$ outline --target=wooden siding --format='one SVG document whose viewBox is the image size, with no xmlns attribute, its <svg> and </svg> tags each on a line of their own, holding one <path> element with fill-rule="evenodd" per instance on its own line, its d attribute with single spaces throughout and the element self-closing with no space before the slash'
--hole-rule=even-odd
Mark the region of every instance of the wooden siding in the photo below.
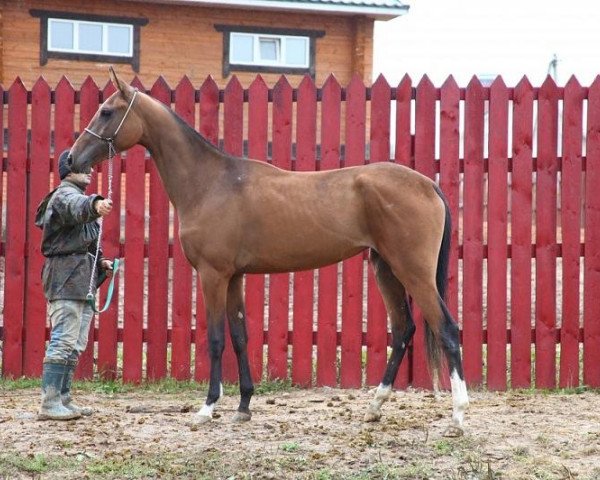
<svg viewBox="0 0 600 480">
<path fill-rule="evenodd" d="M 199 86 L 210 73 L 221 86 L 229 79 L 222 78 L 222 33 L 215 31 L 214 24 L 220 24 L 312 29 L 325 31 L 325 36 L 317 40 L 316 65 L 316 84 L 322 84 L 330 73 L 334 73 L 342 85 L 349 82 L 353 73 L 358 73 L 366 82 L 370 82 L 372 71 L 372 42 L 373 20 L 359 17 L 297 14 L 241 10 L 107 1 L 97 2 L 58 0 L 46 1 L 24 1 L 4 3 L 1 14 L 2 59 L 0 66 L 0 81 L 8 87 L 18 75 L 29 89 L 41 75 L 53 86 L 64 74 L 78 88 L 89 74 L 102 86 L 108 79 L 106 63 L 50 59 L 45 67 L 40 66 L 40 19 L 30 16 L 30 9 L 39 9 L 91 14 L 148 18 L 149 24 L 141 28 L 141 46 L 139 79 L 148 86 L 161 74 L 172 87 L 186 74 L 194 86 Z M 135 73 L 130 65 L 115 65 L 116 70 L 126 78 L 132 78 Z M 255 76 L 255 73 L 235 72 L 245 88 Z M 262 75 L 268 85 L 274 85 L 280 75 L 267 73 Z M 293 86 L 300 82 L 301 76 L 287 75 Z"/>
</svg>

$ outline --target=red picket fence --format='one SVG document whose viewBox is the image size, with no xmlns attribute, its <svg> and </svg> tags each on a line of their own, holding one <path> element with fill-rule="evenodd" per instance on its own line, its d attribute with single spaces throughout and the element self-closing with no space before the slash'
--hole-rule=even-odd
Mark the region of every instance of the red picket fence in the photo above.
<svg viewBox="0 0 600 480">
<path fill-rule="evenodd" d="M 437 180 L 448 198 L 454 220 L 448 304 L 461 326 L 467 383 L 500 390 L 510 387 L 600 386 L 600 197 L 594 193 L 600 182 L 600 79 L 583 88 L 574 77 L 561 89 L 550 78 L 538 89 L 525 78 L 514 88 L 508 88 L 500 78 L 486 88 L 475 78 L 463 89 L 451 77 L 438 89 L 425 77 L 415 86 L 407 76 L 393 89 L 382 76 L 369 89 L 356 77 L 345 89 L 331 76 L 320 89 L 307 77 L 294 89 L 284 77 L 270 90 L 260 76 L 245 90 L 235 77 L 221 91 L 210 76 L 198 90 L 184 77 L 174 91 L 160 77 L 148 93 L 173 108 L 182 118 L 227 152 L 266 161 L 285 169 L 324 170 L 392 159 Z M 207 380 L 209 369 L 201 285 L 185 259 L 177 239 L 178 226 L 154 165 L 140 146 L 115 159 L 114 200 L 122 211 L 105 219 L 105 255 L 125 257 L 119 292 L 110 309 L 96 320 L 77 375 L 88 379 L 96 372 L 106 379 L 121 375 L 126 382 L 165 378 Z M 265 276 L 249 275 L 245 283 L 249 329 L 249 352 L 254 378 L 290 378 L 295 384 L 352 387 L 378 384 L 385 365 L 389 339 L 385 310 L 363 254 L 342 263 L 309 272 Z M 1 90 L 0 130 L 6 132 L 0 196 L 3 233 L 0 254 L 3 268 L 2 373 L 5 377 L 39 376 L 48 332 L 41 283 L 40 231 L 32 225 L 37 204 L 57 181 L 54 155 L 69 146 L 113 88 L 110 84 L 101 89 L 89 78 L 78 92 L 63 78 L 53 91 L 41 78 L 29 92 L 18 78 L 7 91 Z M 427 387 L 432 383 L 425 367 L 422 328 L 418 330 L 395 385 Z M 224 363 L 224 377 L 233 382 L 238 374 L 230 345 Z M 93 182 L 101 192 L 107 191 L 104 163 Z M 146 87 L 136 80 L 132 83 L 144 91 Z"/>
</svg>

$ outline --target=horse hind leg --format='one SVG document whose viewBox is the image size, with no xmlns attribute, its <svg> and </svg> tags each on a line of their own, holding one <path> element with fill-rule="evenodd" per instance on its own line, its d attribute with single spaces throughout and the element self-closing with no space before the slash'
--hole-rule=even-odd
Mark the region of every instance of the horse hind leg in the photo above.
<svg viewBox="0 0 600 480">
<path fill-rule="evenodd" d="M 233 418 L 233 422 L 244 422 L 251 420 L 251 412 L 249 406 L 251 398 L 254 392 L 247 352 L 247 348 L 248 336 L 246 326 L 246 319 L 243 289 L 243 276 L 239 275 L 232 278 L 229 285 L 227 300 L 227 312 L 232 342 L 237 359 L 241 398 L 238 410 Z"/>
<path fill-rule="evenodd" d="M 369 422 L 378 421 L 381 417 L 381 407 L 391 396 L 392 387 L 408 345 L 415 331 L 415 327 L 406 295 L 404 287 L 395 276 L 390 267 L 376 251 L 371 250 L 370 259 L 372 267 L 390 319 L 392 335 L 392 349 L 382 381 L 378 387 L 374 398 L 365 414 L 364 421 Z"/>
<path fill-rule="evenodd" d="M 450 373 L 453 403 L 453 428 L 447 430 L 446 436 L 457 436 L 461 434 L 464 420 L 464 414 L 469 402 L 463 371 L 461 358 L 458 326 L 452 317 L 444 301 L 439 295 L 437 287 L 427 282 L 417 283 L 413 282 L 409 288 L 409 292 L 422 311 L 426 324 L 427 353 L 432 373 L 436 378 L 439 371 L 441 360 L 440 352 L 443 351 L 446 357 Z"/>
<path fill-rule="evenodd" d="M 469 400 L 463 370 L 460 348 L 459 329 L 456 323 L 452 317 L 444 301 L 440 298 L 440 304 L 444 318 L 441 333 L 441 343 L 447 360 L 450 376 L 453 404 L 453 425 L 456 430 L 450 429 L 447 431 L 447 435 L 457 434 L 458 435 L 462 434 L 463 425 L 465 412 L 469 405 Z"/>
</svg>

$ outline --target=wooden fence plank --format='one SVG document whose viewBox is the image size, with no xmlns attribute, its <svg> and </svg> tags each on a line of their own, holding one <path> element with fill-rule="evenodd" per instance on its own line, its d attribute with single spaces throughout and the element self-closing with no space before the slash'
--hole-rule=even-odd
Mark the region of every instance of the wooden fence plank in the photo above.
<svg viewBox="0 0 600 480">
<path fill-rule="evenodd" d="M 145 210 L 146 199 L 145 194 L 146 181 L 145 168 L 145 149 L 140 146 L 136 146 L 126 152 L 125 163 L 126 170 L 125 223 L 125 240 L 124 255 L 127 260 L 125 265 L 124 288 L 123 367 L 123 382 L 141 383 L 143 373 L 143 339 L 144 317 L 144 291 L 145 283 L 144 278 Z M 141 91 L 146 90 L 136 78 L 132 84 Z"/>
<path fill-rule="evenodd" d="M 582 225 L 581 224 L 581 206 L 582 192 L 581 188 L 582 166 L 582 121 L 584 93 L 578 81 L 573 76 L 567 84 L 564 91 L 562 145 L 561 202 L 562 268 L 562 310 L 559 384 L 561 388 L 579 386 L 579 344 L 580 310 L 579 306 L 580 290 L 580 254 Z"/>
<path fill-rule="evenodd" d="M 421 173 L 433 179 L 435 178 L 435 115 L 436 93 L 435 88 L 428 77 L 424 76 L 417 86 L 415 110 L 415 169 Z M 412 301 L 412 307 L 416 330 L 413 340 L 413 363 L 412 380 L 413 386 L 423 388 L 431 388 L 432 380 L 427 365 L 424 334 L 425 326 L 425 320 L 417 303 Z"/>
<path fill-rule="evenodd" d="M 512 155 L 513 159 L 511 191 L 511 244 L 512 248 L 511 265 L 511 298 L 511 388 L 528 388 L 531 384 L 531 343 L 532 313 L 531 296 L 532 256 L 532 167 L 533 109 L 534 99 L 533 88 L 525 77 L 514 90 L 513 105 L 513 140 Z"/>
<path fill-rule="evenodd" d="M 252 378 L 256 381 L 261 381 L 263 374 L 264 317 L 265 311 L 264 307 L 265 301 L 265 275 L 246 275 L 246 308 L 248 335 L 248 355 Z M 252 159 L 263 161 L 267 161 L 268 153 L 268 86 L 259 74 L 249 87 L 248 96 L 248 156 Z"/>
<path fill-rule="evenodd" d="M 179 238 L 179 223 L 177 216 L 174 223 L 173 260 L 173 284 L 177 287 L 172 289 L 172 311 L 171 362 L 171 375 L 177 380 L 188 380 L 191 375 L 191 322 L 192 300 L 192 269 L 184 255 Z M 193 128 L 195 115 L 195 94 L 194 89 L 187 75 L 181 81 L 176 88 L 175 109 L 176 113 Z"/>
<path fill-rule="evenodd" d="M 450 76 L 444 83 L 440 92 L 440 138 L 439 185 L 448 203 L 452 223 L 451 238 L 451 247 L 448 266 L 446 296 L 445 300 L 451 314 L 456 322 L 460 321 L 458 313 L 459 277 L 459 237 L 460 211 L 460 172 L 459 149 L 460 138 L 459 134 L 460 128 L 460 91 L 453 77 Z M 443 388 L 449 388 L 449 374 L 447 368 L 443 368 L 440 381 Z"/>
<path fill-rule="evenodd" d="M 483 376 L 482 365 L 483 357 L 482 350 L 483 338 L 482 311 L 483 291 L 482 287 L 483 277 L 483 182 L 484 175 L 483 154 L 484 128 L 484 90 L 478 79 L 474 77 L 467 86 L 465 105 L 465 131 L 470 133 L 465 137 L 464 184 L 463 289 L 463 330 L 464 364 L 465 375 L 468 385 L 475 386 L 482 384 Z"/>
<path fill-rule="evenodd" d="M 412 115 L 412 81 L 406 74 L 396 89 L 396 118 L 395 141 L 395 150 L 394 155 L 396 163 L 409 167 L 414 166 L 414 154 L 413 150 L 411 129 Z M 394 385 L 397 388 L 405 389 L 409 385 L 412 370 L 411 365 L 414 340 L 409 346 L 399 369 Z"/>
<path fill-rule="evenodd" d="M 200 87 L 199 128 L 200 133 L 214 145 L 218 145 L 219 127 L 219 89 L 213 78 L 209 76 Z M 196 296 L 196 319 L 195 356 L 195 370 L 194 377 L 196 381 L 208 381 L 210 377 L 210 361 L 208 347 L 206 313 L 201 278 L 197 275 Z"/>
<path fill-rule="evenodd" d="M 312 383 L 313 335 L 313 302 L 314 270 L 297 272 L 294 274 L 293 297 L 293 333 L 292 356 L 292 382 L 297 385 L 305 387 L 310 387 Z M 316 129 L 317 107 L 317 94 L 316 87 L 310 76 L 305 76 L 298 89 L 296 135 L 296 159 L 295 170 L 300 171 L 314 171 L 316 167 Z"/>
<path fill-rule="evenodd" d="M 117 378 L 118 364 L 118 331 L 119 319 L 120 287 L 123 271 L 120 271 L 115 280 L 113 298 L 109 309 L 105 312 L 98 316 L 98 349 L 97 370 L 102 379 L 113 380 Z M 121 194 L 122 160 L 120 153 L 113 158 L 112 198 L 114 207 L 113 213 L 103 218 L 103 230 L 102 247 L 104 256 L 111 259 L 118 258 L 120 254 L 121 224 Z M 103 174 L 102 191 L 104 196 L 108 197 L 108 172 L 109 166 L 106 161 L 98 166 Z M 103 90 L 103 98 L 107 99 L 116 89 L 109 81 Z M 100 297 L 102 303 L 106 297 L 109 283 L 107 280 L 100 289 Z"/>
<path fill-rule="evenodd" d="M 269 323 L 267 376 L 271 379 L 283 379 L 288 378 L 287 370 L 288 350 L 289 290 L 290 274 L 271 274 L 269 278 Z M 273 89 L 273 164 L 287 170 L 291 170 L 292 120 L 292 89 L 286 78 L 282 76 Z"/>
<path fill-rule="evenodd" d="M 125 233 L 126 237 L 124 253 L 126 259 L 124 281 L 123 373 L 123 381 L 138 383 L 142 380 L 143 327 L 144 295 L 144 225 L 145 203 L 145 172 L 144 157 L 145 151 L 140 145 L 128 150 L 125 158 L 126 176 L 125 221 Z"/>
<path fill-rule="evenodd" d="M 79 128 L 80 135 L 86 128 L 96 112 L 99 106 L 99 98 L 100 92 L 98 87 L 91 77 L 88 76 L 81 86 L 80 95 L 80 105 Z M 85 351 L 80 355 L 78 365 L 75 373 L 75 377 L 81 379 L 90 379 L 93 377 L 94 365 L 94 352 L 95 348 L 94 335 L 96 323 L 96 315 L 94 315 L 91 321 L 88 343 Z M 93 173 L 91 183 L 86 192 L 87 195 L 98 191 L 98 166 Z"/>
<path fill-rule="evenodd" d="M 226 86 L 224 97 L 224 150 L 231 155 L 242 156 L 243 152 L 243 88 L 237 77 L 233 76 Z M 237 362 L 229 332 L 229 325 L 227 324 L 225 328 L 225 349 L 222 360 L 223 381 L 232 383 L 237 381 L 238 377 L 238 373 Z"/>
<path fill-rule="evenodd" d="M 490 390 L 505 390 L 507 385 L 507 253 L 508 169 L 508 90 L 502 78 L 498 77 L 493 83 L 490 89 L 489 118 L 489 163 L 488 186 L 488 232 L 487 236 L 488 250 L 487 275 L 487 385 Z"/>
<path fill-rule="evenodd" d="M 8 147 L 6 210 L 4 293 L 5 304 L 3 314 L 3 376 L 15 378 L 23 375 L 23 332 L 25 289 L 25 263 L 26 225 L 25 220 L 27 212 L 26 172 L 27 160 L 27 92 L 21 80 L 18 77 L 9 89 L 8 112 L 8 128 L 10 133 Z"/>
<path fill-rule="evenodd" d="M 596 77 L 589 90 L 587 112 L 587 129 L 585 193 L 585 247 L 584 270 L 584 333 L 583 378 L 584 384 L 595 388 L 600 387 L 600 330 L 600 303 L 598 299 L 600 295 L 600 198 L 597 194 L 598 185 L 600 185 L 600 77 Z"/>
<path fill-rule="evenodd" d="M 387 313 L 372 268 L 368 268 L 367 301 L 367 330 L 366 335 L 367 349 L 366 384 L 372 386 L 377 385 L 381 382 L 387 363 L 388 337 L 388 328 Z M 385 161 L 390 161 L 390 125 L 391 103 L 391 87 L 381 74 L 372 86 L 371 93 L 370 163 Z"/>
<path fill-rule="evenodd" d="M 73 87 L 64 75 L 58 83 L 55 90 L 54 140 L 54 158 L 52 162 L 53 182 L 54 188 L 61 182 L 58 173 L 57 164 L 59 155 L 66 149 L 71 147 L 74 141 L 74 134 L 75 92 Z"/>
<path fill-rule="evenodd" d="M 50 88 L 41 77 L 35 84 L 32 91 L 31 124 L 31 154 L 27 202 L 28 219 L 27 224 L 27 256 L 25 317 L 24 321 L 23 374 L 27 376 L 39 376 L 42 372 L 42 364 L 45 351 L 46 303 L 41 280 L 41 273 L 45 258 L 41 254 L 41 248 L 42 230 L 35 226 L 34 220 L 37 207 L 49 190 L 50 117 L 51 113 Z"/>
<path fill-rule="evenodd" d="M 317 351 L 317 373 L 316 382 L 318 386 L 337 386 L 337 324 L 338 264 L 334 264 L 320 269 L 318 274 Z M 341 87 L 333 75 L 329 75 L 322 88 L 321 115 L 321 155 L 320 170 L 338 169 L 340 165 L 341 92 Z"/>
<path fill-rule="evenodd" d="M 363 285 L 363 268 L 364 264 L 363 255 L 360 254 L 343 262 L 342 273 L 342 319 L 341 342 L 341 362 L 340 383 L 343 388 L 359 388 L 362 384 L 362 373 L 361 369 L 362 353 Z M 365 161 L 366 88 L 358 75 L 354 75 L 346 90 L 346 127 L 345 136 L 346 140 L 345 161 L 345 167 L 363 165 Z"/>
<path fill-rule="evenodd" d="M 154 162 L 149 161 L 149 220 L 148 269 L 150 273 L 147 280 L 148 292 L 168 292 L 169 284 L 169 200 Z M 146 371 L 148 380 L 157 380 L 163 378 L 167 375 L 168 305 L 168 294 L 154 294 L 148 296 L 147 345 L 147 360 Z M 169 108 L 171 107 L 171 90 L 164 78 L 160 77 L 152 86 L 151 95 Z"/>
<path fill-rule="evenodd" d="M 460 165 L 459 161 L 460 125 L 460 90 L 453 77 L 449 77 L 444 83 L 441 89 L 440 114 L 440 186 L 449 204 L 452 221 L 451 248 L 448 271 L 448 283 L 446 295 L 446 301 L 449 309 L 455 320 L 459 321 L 458 312 L 459 258 L 460 190 Z"/>
<path fill-rule="evenodd" d="M 557 154 L 558 120 L 558 90 L 553 80 L 549 76 L 540 89 L 538 100 L 538 151 L 536 185 L 536 297 L 535 303 L 536 314 L 535 385 L 540 388 L 554 388 L 556 383 L 556 368 L 555 364 L 556 350 L 555 337 L 556 315 L 556 260 L 557 254 L 556 231 L 556 218 L 557 200 L 556 196 L 558 163 Z"/>
</svg>

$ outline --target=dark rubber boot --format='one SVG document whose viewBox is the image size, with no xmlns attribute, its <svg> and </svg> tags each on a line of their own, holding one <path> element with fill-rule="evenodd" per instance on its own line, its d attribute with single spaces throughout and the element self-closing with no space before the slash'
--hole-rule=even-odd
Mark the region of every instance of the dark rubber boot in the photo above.
<svg viewBox="0 0 600 480">
<path fill-rule="evenodd" d="M 77 365 L 77 360 L 69 360 L 67 364 L 66 374 L 65 375 L 62 383 L 61 396 L 62 405 L 69 410 L 75 413 L 77 413 L 83 416 L 89 416 L 93 414 L 92 408 L 79 406 L 74 403 L 71 396 L 71 388 L 75 370 Z"/>
<path fill-rule="evenodd" d="M 70 420 L 82 417 L 80 413 L 74 412 L 63 406 L 61 399 L 61 390 L 64 378 L 67 372 L 67 367 L 66 362 L 60 363 L 55 363 L 51 361 L 45 361 L 43 366 L 42 387 L 42 400 L 40 409 L 38 415 L 38 420 Z"/>
</svg>

